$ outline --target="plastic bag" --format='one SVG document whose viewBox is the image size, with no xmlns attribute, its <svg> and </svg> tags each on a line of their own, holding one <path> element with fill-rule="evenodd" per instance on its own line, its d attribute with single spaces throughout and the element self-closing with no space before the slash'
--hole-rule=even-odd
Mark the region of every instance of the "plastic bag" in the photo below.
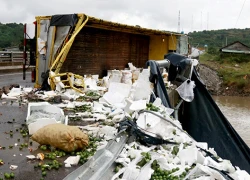
<svg viewBox="0 0 250 180">
<path fill-rule="evenodd" d="M 193 87 L 194 89 L 195 85 L 194 81 L 187 80 L 181 84 L 176 90 L 179 94 L 182 99 L 187 102 L 191 102 L 194 98 Z"/>
<path fill-rule="evenodd" d="M 83 149 L 84 147 L 88 146 L 89 140 L 88 135 L 84 133 L 78 128 L 73 126 L 69 126 L 62 124 L 50 124 L 40 129 L 34 134 L 32 135 L 31 139 L 37 142 L 42 145 L 50 145 L 54 147 L 58 148 L 67 152 L 71 152 L 75 151 L 79 149 Z"/>
</svg>

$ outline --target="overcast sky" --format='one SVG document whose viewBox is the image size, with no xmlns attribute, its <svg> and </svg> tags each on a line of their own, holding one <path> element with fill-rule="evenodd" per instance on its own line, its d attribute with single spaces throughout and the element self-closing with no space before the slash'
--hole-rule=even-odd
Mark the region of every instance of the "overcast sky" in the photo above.
<svg viewBox="0 0 250 180">
<path fill-rule="evenodd" d="M 60 14 L 79 13 L 83 13 L 103 19 L 133 25 L 139 25 L 142 27 L 173 31 L 178 31 L 178 15 L 180 10 L 180 30 L 185 32 L 207 30 L 237 28 L 250 28 L 250 0 L 39 0 L 0 0 L 0 22 L 3 23 L 15 22 L 20 23 L 30 23 L 35 20 L 35 16 Z"/>
</svg>

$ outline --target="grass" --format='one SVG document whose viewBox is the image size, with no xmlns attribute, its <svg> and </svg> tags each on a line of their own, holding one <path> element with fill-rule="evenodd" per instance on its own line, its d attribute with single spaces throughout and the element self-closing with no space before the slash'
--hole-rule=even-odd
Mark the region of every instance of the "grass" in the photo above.
<svg viewBox="0 0 250 180">
<path fill-rule="evenodd" d="M 219 75 L 220 76 L 221 76 L 223 80 L 223 84 L 226 86 L 235 86 L 239 89 L 249 89 L 250 87 L 250 55 L 225 55 L 221 57 L 219 54 L 211 54 L 205 53 L 200 56 L 200 62 L 217 71 Z"/>
</svg>

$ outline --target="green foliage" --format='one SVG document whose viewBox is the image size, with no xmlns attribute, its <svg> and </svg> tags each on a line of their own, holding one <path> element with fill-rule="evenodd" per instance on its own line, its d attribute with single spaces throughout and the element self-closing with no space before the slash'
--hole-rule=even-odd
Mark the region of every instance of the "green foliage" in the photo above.
<svg viewBox="0 0 250 180">
<path fill-rule="evenodd" d="M 250 28 L 245 28 L 247 29 L 228 29 L 204 31 L 195 31 L 188 34 L 190 36 L 190 40 L 189 41 L 192 46 L 196 47 L 196 46 L 204 48 L 205 45 L 207 45 L 209 49 L 209 47 L 213 47 L 217 49 L 219 49 L 225 46 L 226 46 L 226 42 L 227 40 L 227 44 L 234 43 L 232 42 L 239 41 L 248 46 L 250 46 Z"/>
<path fill-rule="evenodd" d="M 225 86 L 235 86 L 239 90 L 243 90 L 250 87 L 250 79 L 247 77 L 250 77 L 249 71 L 250 67 L 250 55 L 242 54 L 229 54 L 231 53 L 213 55 L 211 54 L 205 53 L 200 56 L 200 62 L 213 69 L 217 71 L 219 76 L 221 77 Z"/>
<path fill-rule="evenodd" d="M 208 53 L 210 54 L 214 54 L 218 53 L 218 50 L 214 47 L 210 46 L 212 47 L 208 47 Z"/>
<path fill-rule="evenodd" d="M 240 63 L 246 62 L 250 62 L 250 55 L 246 54 L 239 54 L 227 53 L 223 53 L 222 55 L 221 53 L 221 58 L 224 60 L 231 62 Z"/>
<path fill-rule="evenodd" d="M 10 23 L 4 24 L 0 23 L 0 49 L 3 49 L 7 47 L 15 46 L 19 46 L 21 41 L 23 38 L 23 27 L 24 25 L 20 23 L 21 24 L 14 23 Z"/>
</svg>

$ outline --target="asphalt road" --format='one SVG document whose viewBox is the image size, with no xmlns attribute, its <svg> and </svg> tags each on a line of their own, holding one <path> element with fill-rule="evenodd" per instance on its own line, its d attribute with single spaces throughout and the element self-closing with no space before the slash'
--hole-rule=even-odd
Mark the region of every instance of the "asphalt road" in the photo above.
<svg viewBox="0 0 250 180">
<path fill-rule="evenodd" d="M 26 80 L 23 80 L 23 73 L 14 73 L 4 74 L 0 74 L 0 88 L 4 86 L 7 86 L 13 84 L 19 84 L 20 86 L 27 87 L 33 87 L 34 85 L 35 84 L 31 82 L 31 72 L 26 72 Z"/>
<path fill-rule="evenodd" d="M 4 173 L 15 172 L 15 180 L 25 180 L 29 179 L 34 180 L 39 180 L 42 176 L 40 169 L 34 169 L 34 165 L 38 164 L 40 162 L 44 162 L 37 160 L 27 160 L 26 155 L 38 155 L 36 154 L 42 151 L 39 148 L 39 143 L 33 142 L 28 136 L 24 138 L 20 132 L 20 128 L 24 128 L 26 116 L 27 116 L 27 104 L 21 104 L 21 106 L 17 100 L 10 100 L 0 99 L 0 147 L 5 147 L 0 150 L 0 159 L 4 160 L 4 164 L 0 166 L 0 179 L 4 177 Z M 31 73 L 29 72 L 26 77 L 26 80 L 23 80 L 22 73 L 4 74 L 0 74 L 0 87 L 7 86 L 13 84 L 18 84 L 24 87 L 32 87 L 35 85 L 31 81 Z M 49 171 L 44 179 L 57 180 L 62 179 L 71 172 L 75 170 L 78 166 L 74 166 L 76 167 L 66 168 L 63 167 L 58 170 L 53 170 Z M 24 143 L 28 143 L 28 148 L 18 149 Z M 15 170 L 10 170 L 10 165 L 16 165 L 19 167 Z M 63 163 L 63 161 L 67 158 L 65 157 L 61 158 L 57 158 L 58 161 Z M 13 136 L 10 135 L 11 131 L 13 132 Z M 29 148 L 32 149 L 32 152 L 28 149 Z M 12 149 L 8 147 L 13 146 Z M 33 145 L 30 144 L 31 140 Z"/>
<path fill-rule="evenodd" d="M 28 136 L 24 138 L 20 132 L 20 128 L 24 129 L 25 121 L 27 114 L 27 105 L 23 105 L 19 106 L 19 103 L 13 102 L 13 104 L 9 101 L 4 100 L 0 100 L 0 146 L 6 149 L 0 149 L 0 159 L 4 160 L 4 164 L 0 166 L 0 178 L 4 178 L 4 173 L 8 173 L 13 172 L 15 175 L 15 180 L 28 180 L 26 179 L 35 180 L 39 180 L 42 176 L 41 169 L 34 169 L 34 165 L 40 163 L 44 163 L 44 161 L 36 160 L 28 160 L 25 155 L 37 155 L 37 153 L 44 152 L 39 149 L 39 144 L 31 140 Z M 76 167 L 66 168 L 62 167 L 58 170 L 47 171 L 47 176 L 43 179 L 57 180 L 62 179 L 79 166 L 74 166 Z M 29 146 L 20 150 L 19 148 L 23 143 L 27 143 Z M 16 165 L 19 167 L 15 170 L 10 170 L 10 165 Z M 60 158 L 56 159 L 63 164 L 63 161 L 68 157 L 64 157 Z M 13 132 L 13 136 L 10 135 L 11 130 Z M 8 147 L 13 146 L 12 149 Z M 30 152 L 29 148 L 33 150 Z M 32 144 L 29 143 L 32 142 Z"/>
</svg>

